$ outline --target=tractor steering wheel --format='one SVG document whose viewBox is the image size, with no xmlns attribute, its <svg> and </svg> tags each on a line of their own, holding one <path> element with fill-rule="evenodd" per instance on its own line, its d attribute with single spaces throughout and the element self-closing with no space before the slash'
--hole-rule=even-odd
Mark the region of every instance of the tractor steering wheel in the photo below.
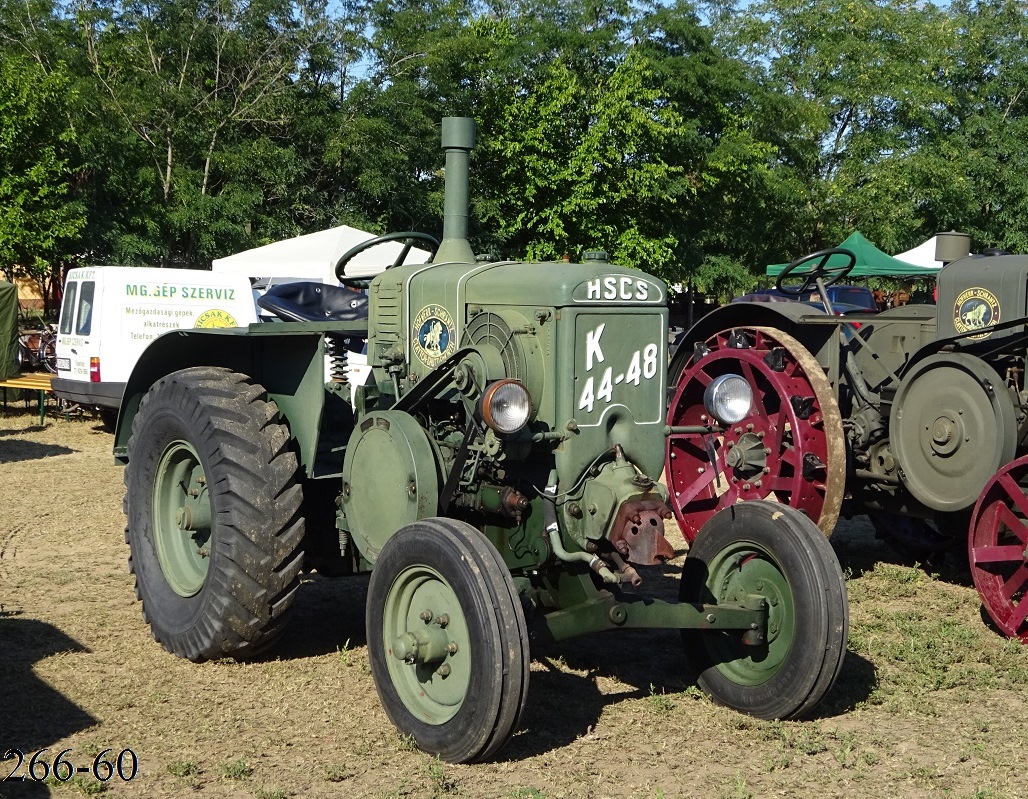
<svg viewBox="0 0 1028 799">
<path fill-rule="evenodd" d="M 428 245 L 433 258 L 439 247 L 439 242 L 431 235 L 419 232 L 408 231 L 406 232 L 396 232 L 369 239 L 353 247 L 340 256 L 335 266 L 335 274 L 338 280 L 342 285 L 352 288 L 363 289 L 369 285 L 371 277 L 346 277 L 345 272 L 345 266 L 357 255 L 373 247 L 392 241 L 402 241 L 405 245 L 394 261 L 386 269 L 394 268 L 403 264 L 415 242 L 421 242 Z"/>
<path fill-rule="evenodd" d="M 792 296 L 801 296 L 816 288 L 819 278 L 826 287 L 836 283 L 850 273 L 855 266 L 857 260 L 855 254 L 849 250 L 841 248 L 831 248 L 817 251 L 793 261 L 785 267 L 776 279 L 776 289 L 784 294 Z M 833 255 L 843 255 L 849 260 L 845 265 L 828 267 L 828 262 Z M 787 286 L 782 283 L 789 276 L 803 280 L 799 286 Z M 800 266 L 816 260 L 818 264 L 801 271 Z"/>
</svg>

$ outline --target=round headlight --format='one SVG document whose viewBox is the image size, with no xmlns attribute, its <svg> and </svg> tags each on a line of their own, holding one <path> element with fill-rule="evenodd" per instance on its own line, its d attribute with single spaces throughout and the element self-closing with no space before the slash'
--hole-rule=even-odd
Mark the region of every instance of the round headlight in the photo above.
<svg viewBox="0 0 1028 799">
<path fill-rule="evenodd" d="M 525 386 L 517 380 L 508 379 L 492 383 L 484 392 L 481 403 L 482 416 L 487 425 L 495 431 L 502 434 L 512 434 L 523 428 L 529 419 L 532 407 L 530 394 Z"/>
<path fill-rule="evenodd" d="M 725 374 L 714 379 L 707 387 L 704 393 L 704 405 L 707 411 L 723 425 L 730 425 L 738 423 L 751 412 L 753 397 L 752 390 L 749 384 L 743 377 L 732 374 Z"/>
</svg>

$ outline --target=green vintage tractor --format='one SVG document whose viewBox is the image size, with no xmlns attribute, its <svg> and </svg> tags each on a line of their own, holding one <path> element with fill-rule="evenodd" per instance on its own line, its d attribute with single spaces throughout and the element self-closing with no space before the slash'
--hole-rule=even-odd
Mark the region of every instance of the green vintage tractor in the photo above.
<svg viewBox="0 0 1028 799">
<path fill-rule="evenodd" d="M 1024 379 L 1028 344 L 1028 256 L 995 252 L 969 256 L 967 236 L 943 233 L 937 304 L 911 304 L 868 315 L 840 316 L 796 302 L 730 304 L 710 313 L 684 336 L 671 367 L 672 384 L 666 474 L 677 519 L 686 537 L 691 539 L 716 512 L 745 499 L 771 499 L 797 508 L 830 535 L 840 515 L 870 514 L 879 534 L 901 551 L 924 562 L 954 548 L 969 557 L 972 574 L 987 611 L 1006 634 L 1028 640 L 1028 393 Z M 833 308 L 825 289 L 849 275 L 856 258 L 847 250 L 826 250 L 794 261 L 778 276 L 778 289 L 799 297 L 821 296 L 824 308 Z M 733 425 L 709 424 L 702 398 L 706 385 L 728 373 L 745 376 L 755 396 L 750 412 Z"/>
<path fill-rule="evenodd" d="M 182 330 L 155 340 L 141 359 L 126 388 L 114 452 L 125 463 L 127 536 L 138 597 L 154 636 L 169 652 L 194 660 L 255 655 L 271 646 L 285 628 L 304 568 L 337 575 L 371 573 L 365 618 L 371 668 L 386 714 L 423 749 L 455 763 L 487 758 L 509 739 L 528 695 L 530 637 L 555 641 L 590 632 L 644 627 L 681 629 L 687 662 L 714 700 L 765 719 L 804 715 L 821 699 L 837 677 L 847 641 L 848 613 L 842 573 L 828 542 L 801 513 L 769 503 L 747 503 L 713 516 L 692 545 L 680 582 L 680 602 L 659 601 L 635 592 L 650 566 L 675 554 L 663 532 L 671 513 L 660 478 L 667 427 L 666 285 L 645 273 L 612 265 L 477 261 L 466 239 L 469 158 L 475 134 L 472 120 L 449 118 L 443 121 L 446 189 L 444 239 L 429 264 L 403 265 L 413 244 L 436 250 L 434 239 L 406 232 L 371 240 L 342 256 L 336 268 L 343 287 L 293 285 L 265 295 L 260 303 L 283 320 L 234 329 Z M 357 252 L 395 239 L 405 242 L 402 254 L 361 293 L 346 268 Z M 738 376 L 726 375 L 706 392 L 709 414 L 728 423 L 748 410 L 749 388 Z M 372 375 L 365 385 L 350 385 L 344 362 L 365 343 Z"/>
</svg>

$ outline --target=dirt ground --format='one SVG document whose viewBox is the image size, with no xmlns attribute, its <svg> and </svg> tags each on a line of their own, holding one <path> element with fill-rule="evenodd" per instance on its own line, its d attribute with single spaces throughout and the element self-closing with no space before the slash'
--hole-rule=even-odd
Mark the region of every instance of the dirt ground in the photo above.
<svg viewBox="0 0 1028 799">
<path fill-rule="evenodd" d="M 35 765 L 37 774 L 61 752 L 77 771 L 67 782 L 0 783 L 0 796 L 227 797 L 563 797 L 947 797 L 1014 799 L 1025 795 L 1023 772 L 1028 652 L 984 624 L 977 596 L 960 568 L 944 566 L 938 576 L 904 563 L 873 537 L 865 518 L 842 523 L 832 540 L 849 580 L 851 644 L 837 685 L 809 721 L 764 723 L 715 706 L 683 677 L 685 666 L 677 634 L 662 631 L 595 635 L 535 655 L 527 711 L 517 734 L 490 764 L 451 767 L 415 750 L 394 731 L 380 708 L 369 671 L 363 626 L 366 580 L 307 579 L 298 602 L 298 614 L 281 644 L 263 661 L 192 664 L 167 654 L 152 640 L 133 595 L 123 534 L 122 476 L 111 455 L 112 437 L 94 420 L 48 419 L 43 429 L 31 410 L 0 417 L 0 754 L 17 748 L 26 754 L 23 766 L 11 752 L 1 773 L 26 774 L 32 754 L 47 749 Z M 93 762 L 116 764 L 120 754 L 123 775 L 101 783 L 92 773 Z M 656 587 L 675 579 L 681 558 L 645 576 Z"/>
</svg>

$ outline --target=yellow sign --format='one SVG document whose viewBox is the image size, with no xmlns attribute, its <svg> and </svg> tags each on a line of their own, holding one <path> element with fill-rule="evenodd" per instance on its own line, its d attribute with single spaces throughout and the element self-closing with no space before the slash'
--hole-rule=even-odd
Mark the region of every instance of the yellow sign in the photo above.
<svg viewBox="0 0 1028 799">
<path fill-rule="evenodd" d="M 201 314 L 197 319 L 194 327 L 199 328 L 216 328 L 237 327 L 238 324 L 234 316 L 226 311 L 219 309 L 211 309 Z"/>
</svg>

